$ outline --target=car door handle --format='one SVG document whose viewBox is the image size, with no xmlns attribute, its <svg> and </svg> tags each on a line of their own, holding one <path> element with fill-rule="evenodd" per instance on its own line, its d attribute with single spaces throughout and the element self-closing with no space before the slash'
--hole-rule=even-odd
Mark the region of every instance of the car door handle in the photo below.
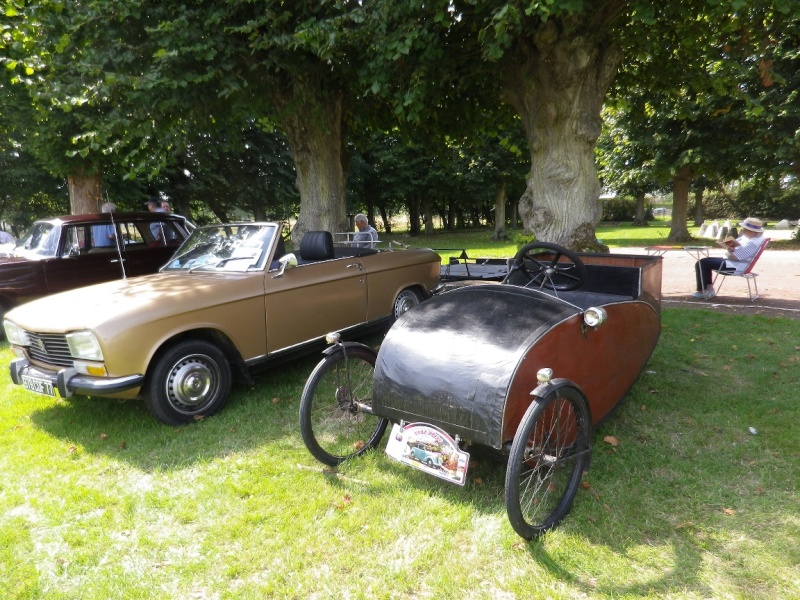
<svg viewBox="0 0 800 600">
<path fill-rule="evenodd" d="M 351 263 L 346 266 L 347 269 L 354 268 L 358 268 L 359 271 L 363 271 L 364 269 L 363 265 L 360 263 Z"/>
<path fill-rule="evenodd" d="M 108 262 L 112 263 L 119 263 L 120 261 L 120 259 L 113 259 Z M 122 262 L 125 262 L 126 259 L 122 259 Z"/>
</svg>

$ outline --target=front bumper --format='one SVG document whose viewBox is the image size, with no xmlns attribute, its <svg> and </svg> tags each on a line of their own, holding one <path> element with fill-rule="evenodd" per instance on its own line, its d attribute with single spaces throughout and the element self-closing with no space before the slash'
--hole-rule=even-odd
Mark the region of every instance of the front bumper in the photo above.
<svg viewBox="0 0 800 600">
<path fill-rule="evenodd" d="M 22 376 L 24 375 L 48 381 L 56 388 L 62 398 L 68 398 L 74 394 L 85 395 L 107 395 L 125 391 L 143 386 L 144 375 L 131 375 L 119 377 L 107 378 L 93 377 L 79 374 L 72 368 L 64 368 L 57 371 L 43 370 L 31 365 L 27 358 L 17 358 L 10 363 L 10 374 L 12 382 L 17 385 L 22 385 Z"/>
</svg>

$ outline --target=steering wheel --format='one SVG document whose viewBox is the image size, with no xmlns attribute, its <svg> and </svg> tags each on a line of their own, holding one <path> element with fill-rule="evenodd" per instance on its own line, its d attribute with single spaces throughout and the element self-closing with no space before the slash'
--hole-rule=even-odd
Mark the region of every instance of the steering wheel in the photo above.
<svg viewBox="0 0 800 600">
<path fill-rule="evenodd" d="M 513 273 L 518 271 L 526 276 L 529 280 L 523 287 L 535 287 L 549 289 L 556 291 L 568 291 L 576 289 L 583 285 L 586 280 L 587 274 L 586 267 L 575 252 L 555 244 L 543 242 L 531 242 L 520 249 L 515 256 L 508 273 L 503 283 L 507 282 Z"/>
</svg>

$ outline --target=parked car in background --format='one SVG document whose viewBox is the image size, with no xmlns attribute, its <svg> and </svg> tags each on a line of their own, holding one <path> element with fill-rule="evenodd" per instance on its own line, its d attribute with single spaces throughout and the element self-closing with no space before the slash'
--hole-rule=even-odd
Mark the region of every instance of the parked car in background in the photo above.
<svg viewBox="0 0 800 600">
<path fill-rule="evenodd" d="M 122 279 L 155 272 L 168 261 L 178 247 L 189 235 L 183 218 L 162 213 L 111 213 L 72 215 L 36 221 L 8 254 L 0 259 L 0 315 L 21 304 L 50 294 L 115 279 Z"/>
<path fill-rule="evenodd" d="M 425 299 L 439 282 L 440 256 L 430 249 L 383 251 L 369 248 L 335 247 L 330 232 L 307 232 L 296 255 L 286 253 L 280 225 L 273 223 L 240 223 L 197 228 L 159 273 L 82 288 L 30 302 L 7 313 L 4 325 L 8 339 L 17 357 L 10 366 L 13 382 L 37 393 L 66 398 L 73 394 L 127 398 L 142 397 L 151 413 L 165 424 L 180 424 L 215 413 L 225 404 L 233 379 L 251 382 L 250 374 L 276 357 L 311 349 L 310 343 L 322 339 L 329 330 L 355 330 L 390 322 Z"/>
</svg>

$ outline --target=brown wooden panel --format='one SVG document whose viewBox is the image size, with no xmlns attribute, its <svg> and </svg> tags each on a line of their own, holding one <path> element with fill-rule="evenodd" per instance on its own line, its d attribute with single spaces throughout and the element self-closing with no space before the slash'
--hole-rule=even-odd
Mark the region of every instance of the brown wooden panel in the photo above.
<svg viewBox="0 0 800 600">
<path fill-rule="evenodd" d="M 582 315 L 577 315 L 553 328 L 533 346 L 523 359 L 515 375 L 505 405 L 503 419 L 503 442 L 512 440 L 523 414 L 532 400 L 530 393 L 538 384 L 536 374 L 539 369 L 549 367 L 554 368 L 554 377 L 568 379 L 577 384 L 587 396 L 593 423 L 599 422 L 616 406 L 633 384 L 649 359 L 660 334 L 660 323 L 658 315 L 649 304 L 637 302 L 605 306 L 608 316 L 607 320 L 599 329 L 582 331 Z"/>
</svg>

